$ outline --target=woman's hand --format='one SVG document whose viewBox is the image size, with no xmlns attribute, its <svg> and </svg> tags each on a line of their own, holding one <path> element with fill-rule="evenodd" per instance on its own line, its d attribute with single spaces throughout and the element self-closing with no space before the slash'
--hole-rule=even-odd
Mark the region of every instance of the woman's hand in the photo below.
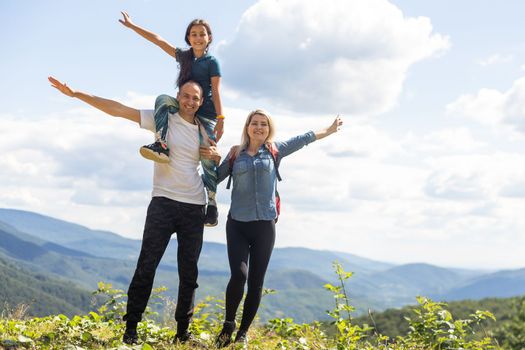
<svg viewBox="0 0 525 350">
<path fill-rule="evenodd" d="M 342 119 L 338 115 L 333 122 L 329 127 L 315 132 L 316 140 L 319 140 L 332 134 L 338 131 L 343 123 Z"/>
<path fill-rule="evenodd" d="M 75 91 L 68 87 L 67 84 L 61 82 L 53 77 L 49 76 L 48 79 L 52 86 L 58 90 L 62 93 L 70 97 L 74 97 Z"/>
<path fill-rule="evenodd" d="M 216 145 L 213 145 L 209 146 L 201 146 L 200 149 L 200 155 L 202 158 L 209 159 L 213 160 L 216 164 L 220 164 L 221 157 L 217 149 Z"/>
<path fill-rule="evenodd" d="M 338 115 L 335 119 L 333 123 L 331 125 L 327 130 L 329 133 L 330 134 L 337 132 L 339 130 L 343 123 L 342 119 Z"/>
<path fill-rule="evenodd" d="M 135 25 L 134 24 L 131 20 L 130 17 L 127 12 L 123 11 L 121 11 L 121 13 L 123 17 L 123 19 L 119 19 L 119 22 L 123 24 L 125 26 L 129 28 L 131 28 Z"/>
</svg>

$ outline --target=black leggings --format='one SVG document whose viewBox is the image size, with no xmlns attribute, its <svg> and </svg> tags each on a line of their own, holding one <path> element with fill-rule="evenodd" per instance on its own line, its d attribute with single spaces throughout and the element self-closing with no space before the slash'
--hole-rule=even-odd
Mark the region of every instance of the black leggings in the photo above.
<svg viewBox="0 0 525 350">
<path fill-rule="evenodd" d="M 247 331 L 255 316 L 261 300 L 264 279 L 275 241 L 275 221 L 261 221 L 241 222 L 228 217 L 226 227 L 228 256 L 231 273 L 231 277 L 226 290 L 226 321 L 234 321 L 236 313 L 244 292 L 244 285 L 248 279 L 248 289 L 244 304 L 242 319 L 239 329 L 241 331 Z"/>
</svg>

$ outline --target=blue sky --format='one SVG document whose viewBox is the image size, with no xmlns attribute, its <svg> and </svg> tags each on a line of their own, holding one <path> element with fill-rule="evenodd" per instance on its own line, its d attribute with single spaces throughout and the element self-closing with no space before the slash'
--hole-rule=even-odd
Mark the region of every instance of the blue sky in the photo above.
<svg viewBox="0 0 525 350">
<path fill-rule="evenodd" d="M 139 239 L 151 190 L 152 167 L 137 152 L 139 146 L 150 141 L 153 136 L 128 122 L 111 118 L 51 89 L 45 78 L 51 74 L 74 88 L 115 99 L 138 108 L 151 108 L 156 94 L 173 93 L 177 66 L 170 57 L 117 22 L 125 9 L 136 23 L 158 33 L 177 46 L 184 46 L 184 29 L 192 18 L 204 17 L 212 24 L 214 41 L 211 52 L 219 58 L 223 71 L 222 95 L 226 113 L 226 132 L 220 146 L 224 153 L 240 139 L 241 125 L 250 109 L 265 108 L 276 118 L 279 139 L 328 125 L 336 114 L 341 114 L 346 122 L 341 132 L 285 159 L 281 171 L 284 181 L 279 185 L 283 198 L 283 213 L 278 225 L 277 246 L 297 246 L 344 251 L 379 260 L 401 263 L 426 262 L 438 265 L 477 268 L 524 268 L 525 221 L 525 45 L 522 36 L 525 5 L 522 1 L 313 0 L 207 1 L 188 3 L 169 1 L 74 1 L 4 1 L 0 3 L 0 62 L 2 111 L 0 115 L 0 206 L 33 211 Z M 205 240 L 224 242 L 224 223 L 230 196 L 223 183 L 219 189 L 221 225 L 205 231 Z"/>
</svg>

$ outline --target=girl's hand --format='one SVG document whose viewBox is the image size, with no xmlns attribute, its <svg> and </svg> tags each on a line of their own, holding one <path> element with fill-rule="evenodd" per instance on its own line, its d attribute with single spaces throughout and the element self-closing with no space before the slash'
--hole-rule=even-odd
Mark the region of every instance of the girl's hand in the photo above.
<svg viewBox="0 0 525 350">
<path fill-rule="evenodd" d="M 70 97 L 74 97 L 75 91 L 66 85 L 68 84 L 63 83 L 59 81 L 53 77 L 49 76 L 48 79 L 52 86 L 58 90 L 62 93 Z"/>
<path fill-rule="evenodd" d="M 214 129 L 213 132 L 215 134 L 216 140 L 218 143 L 224 132 L 224 119 L 218 119 Z"/>
<path fill-rule="evenodd" d="M 130 18 L 130 17 L 127 12 L 123 11 L 121 11 L 122 17 L 123 15 L 123 20 L 121 19 L 119 19 L 119 22 L 123 24 L 125 26 L 129 28 L 133 27 L 134 25 Z"/>
<path fill-rule="evenodd" d="M 338 115 L 335 119 L 331 126 L 328 129 L 329 134 L 335 133 L 335 132 L 339 131 L 339 130 L 343 123 L 342 119 Z"/>
</svg>

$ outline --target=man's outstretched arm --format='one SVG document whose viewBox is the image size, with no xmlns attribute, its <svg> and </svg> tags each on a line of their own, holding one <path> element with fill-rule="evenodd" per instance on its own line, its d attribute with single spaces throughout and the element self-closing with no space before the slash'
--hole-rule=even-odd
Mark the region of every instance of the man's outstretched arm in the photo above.
<svg viewBox="0 0 525 350">
<path fill-rule="evenodd" d="M 55 88 L 65 95 L 71 97 L 77 98 L 94 107 L 112 116 L 124 118 L 137 123 L 140 123 L 140 111 L 136 109 L 126 106 L 116 101 L 107 99 L 71 89 L 67 84 L 61 82 L 53 77 L 49 76 L 48 79 L 53 87 Z"/>
</svg>

